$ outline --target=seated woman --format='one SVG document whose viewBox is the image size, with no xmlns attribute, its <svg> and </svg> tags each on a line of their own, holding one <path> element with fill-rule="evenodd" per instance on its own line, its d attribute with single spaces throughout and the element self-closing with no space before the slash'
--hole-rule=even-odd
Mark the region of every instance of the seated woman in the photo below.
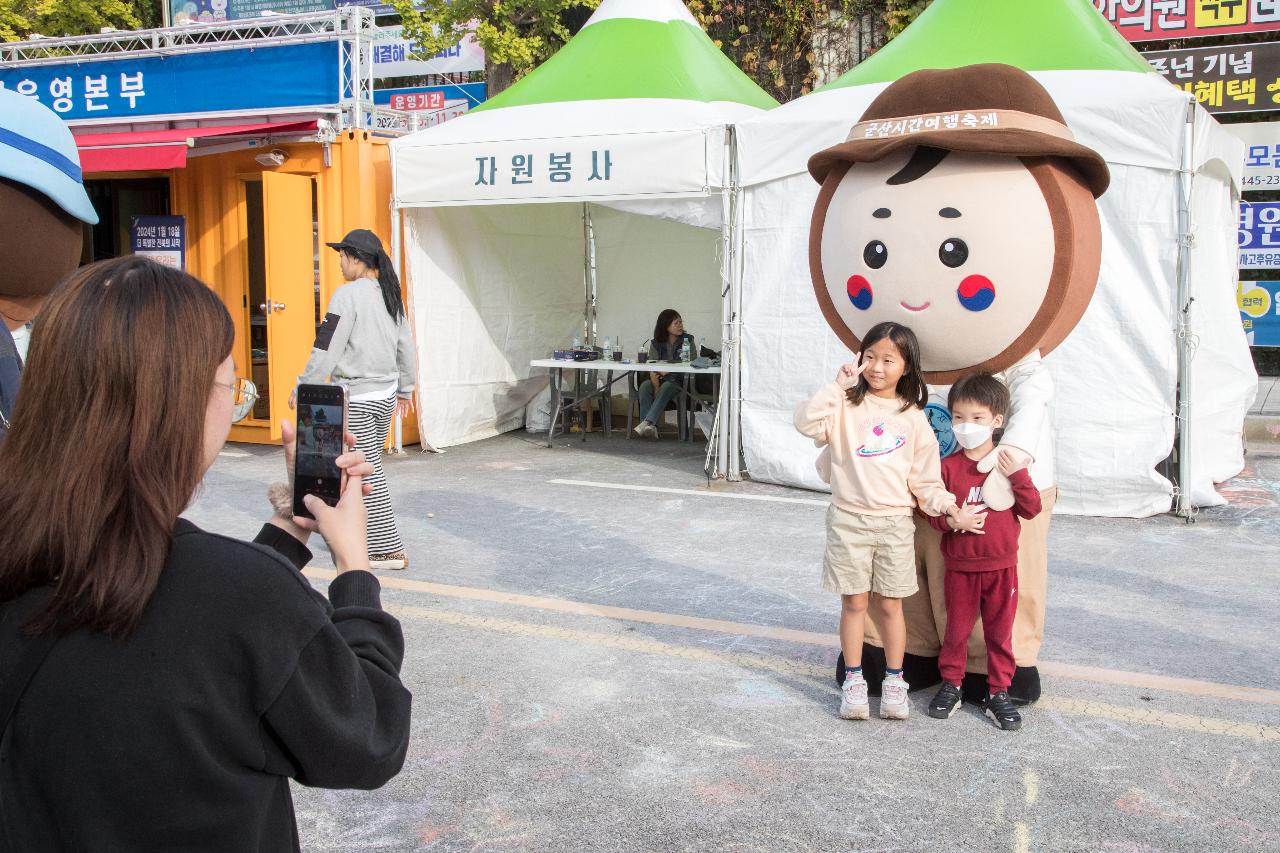
<svg viewBox="0 0 1280 853">
<path fill-rule="evenodd" d="M 654 439 L 659 439 L 656 425 L 667 405 L 680 392 L 679 378 L 656 370 L 639 386 L 641 421 L 634 430 L 637 435 Z M 682 318 L 676 310 L 667 308 L 658 315 L 648 353 L 649 362 L 673 362 L 679 360 L 683 344 L 687 341 L 690 358 L 696 357 L 698 352 L 693 336 L 685 332 Z"/>
</svg>

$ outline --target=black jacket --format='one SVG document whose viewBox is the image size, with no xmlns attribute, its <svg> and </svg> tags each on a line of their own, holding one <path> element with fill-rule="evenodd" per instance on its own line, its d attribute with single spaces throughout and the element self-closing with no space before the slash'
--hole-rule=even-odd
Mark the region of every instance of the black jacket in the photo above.
<svg viewBox="0 0 1280 853">
<path fill-rule="evenodd" d="M 377 788 L 393 777 L 404 763 L 409 733 L 411 696 L 398 679 L 404 648 L 400 624 L 381 609 L 377 577 L 361 570 L 342 574 L 331 583 L 327 602 L 298 571 L 312 555 L 290 535 L 268 524 L 252 544 L 204 532 L 180 518 L 164 572 L 136 630 L 123 642 L 81 629 L 61 637 L 33 677 L 0 747 L 0 850 L 27 853 L 46 851 L 298 851 L 299 847 L 288 779 L 324 788 Z M 0 603 L 0 679 L 13 670 L 21 645 L 12 602 Z"/>
<path fill-rule="evenodd" d="M 12 336 L 7 327 L 0 321 L 0 445 L 4 440 L 8 429 L 7 424 L 12 417 L 13 406 L 16 401 L 22 363 Z"/>
</svg>

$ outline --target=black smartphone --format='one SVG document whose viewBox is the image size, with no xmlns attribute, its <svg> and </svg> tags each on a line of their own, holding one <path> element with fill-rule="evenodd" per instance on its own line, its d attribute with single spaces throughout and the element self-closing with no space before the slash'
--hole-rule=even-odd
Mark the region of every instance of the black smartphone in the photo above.
<svg viewBox="0 0 1280 853">
<path fill-rule="evenodd" d="M 293 502 L 294 515 L 313 518 L 303 502 L 304 494 L 314 494 L 331 506 L 336 505 L 341 495 L 342 476 L 335 460 L 344 452 L 344 436 L 347 429 L 347 390 L 341 385 L 300 384 L 297 389 L 297 434 Z"/>
</svg>

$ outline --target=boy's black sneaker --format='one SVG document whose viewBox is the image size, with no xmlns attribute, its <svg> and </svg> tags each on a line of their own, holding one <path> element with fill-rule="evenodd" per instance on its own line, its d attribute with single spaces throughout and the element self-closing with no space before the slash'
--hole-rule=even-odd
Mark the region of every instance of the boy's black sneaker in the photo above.
<svg viewBox="0 0 1280 853">
<path fill-rule="evenodd" d="M 991 718 L 1000 729 L 1007 731 L 1012 731 L 1020 729 L 1022 721 L 1019 713 L 1007 692 L 1003 691 L 996 694 L 989 696 L 985 704 L 985 714 Z"/>
<path fill-rule="evenodd" d="M 944 681 L 930 703 L 928 710 L 928 715 L 933 718 L 940 719 L 947 719 L 952 716 L 961 703 L 962 694 L 960 689 L 948 682 Z"/>
</svg>

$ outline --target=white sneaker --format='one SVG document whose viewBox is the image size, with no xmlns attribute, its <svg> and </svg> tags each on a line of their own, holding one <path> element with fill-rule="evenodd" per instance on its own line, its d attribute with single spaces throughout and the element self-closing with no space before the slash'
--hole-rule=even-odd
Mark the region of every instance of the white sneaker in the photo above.
<svg viewBox="0 0 1280 853">
<path fill-rule="evenodd" d="M 842 719 L 855 720 L 865 720 L 869 718 L 868 688 L 865 679 L 860 675 L 849 674 L 846 677 L 841 690 L 842 695 L 839 714 Z"/>
<path fill-rule="evenodd" d="M 882 683 L 882 690 L 880 708 L 880 717 L 884 719 L 905 720 L 909 718 L 910 705 L 908 698 L 908 683 L 900 676 L 890 675 L 885 677 Z"/>
<path fill-rule="evenodd" d="M 656 426 L 646 421 L 642 421 L 634 428 L 634 432 L 639 436 L 652 439 L 659 438 Z"/>
</svg>

